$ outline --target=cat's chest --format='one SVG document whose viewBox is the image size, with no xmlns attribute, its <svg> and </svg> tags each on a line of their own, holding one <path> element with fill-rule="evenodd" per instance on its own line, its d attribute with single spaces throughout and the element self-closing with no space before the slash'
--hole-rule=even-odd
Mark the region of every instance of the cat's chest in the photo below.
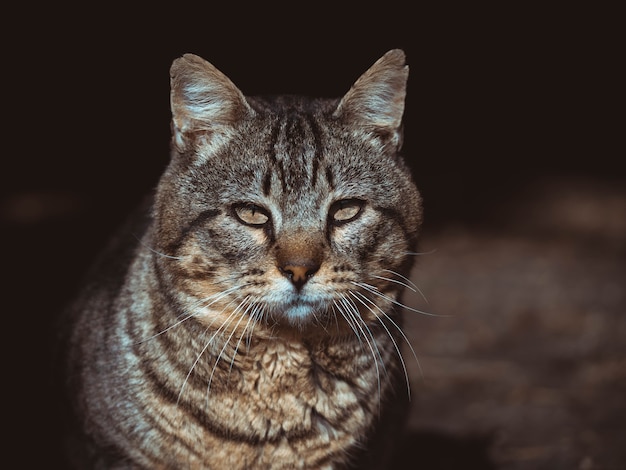
<svg viewBox="0 0 626 470">
<path fill-rule="evenodd" d="M 246 427 L 262 439 L 275 439 L 281 436 L 302 436 L 322 434 L 330 438 L 349 429 L 354 432 L 366 424 L 365 401 L 363 397 L 368 394 L 362 387 L 368 388 L 368 384 L 359 377 L 352 377 L 349 372 L 358 372 L 348 362 L 349 358 L 329 362 L 324 354 L 312 351 L 301 344 L 288 344 L 277 342 L 263 345 L 256 349 L 254 356 L 246 355 L 244 359 L 235 363 L 238 373 L 231 394 L 214 398 L 221 401 L 219 408 L 228 412 L 228 421 L 236 426 Z"/>
</svg>

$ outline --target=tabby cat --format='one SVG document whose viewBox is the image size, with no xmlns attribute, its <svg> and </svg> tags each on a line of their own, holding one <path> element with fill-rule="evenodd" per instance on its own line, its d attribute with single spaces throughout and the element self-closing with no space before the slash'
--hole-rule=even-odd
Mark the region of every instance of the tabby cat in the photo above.
<svg viewBox="0 0 626 470">
<path fill-rule="evenodd" d="M 400 328 L 399 295 L 406 280 L 421 219 L 421 199 L 399 154 L 402 141 L 401 125 L 408 72 L 403 51 L 392 49 L 363 74 L 342 99 L 313 99 L 293 96 L 247 97 L 213 65 L 190 53 L 174 61 L 171 70 L 172 158 L 145 210 L 131 220 L 105 252 L 71 311 L 67 346 L 68 394 L 77 431 L 67 441 L 76 468 L 217 469 L 332 469 L 388 465 L 389 450 L 402 426 L 408 381 L 400 347 L 407 341 Z"/>
</svg>

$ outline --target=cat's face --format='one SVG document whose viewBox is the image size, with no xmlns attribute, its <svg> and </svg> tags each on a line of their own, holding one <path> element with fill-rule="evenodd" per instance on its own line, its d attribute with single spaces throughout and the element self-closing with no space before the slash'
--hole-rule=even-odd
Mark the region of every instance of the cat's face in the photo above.
<svg viewBox="0 0 626 470">
<path fill-rule="evenodd" d="M 175 284 L 181 306 L 205 324 L 230 325 L 228 329 L 246 329 L 255 324 L 280 325 L 301 330 L 316 329 L 341 332 L 360 327 L 362 321 L 375 322 L 396 298 L 410 263 L 408 254 L 415 241 L 421 216 L 419 196 L 397 152 L 400 140 L 399 128 L 406 75 L 403 58 L 387 56 L 368 71 L 343 100 L 311 100 L 287 97 L 270 100 L 244 98 L 229 80 L 201 59 L 187 56 L 173 66 L 174 157 L 159 186 L 156 209 L 158 250 L 171 256 L 156 259 L 167 281 Z"/>
</svg>

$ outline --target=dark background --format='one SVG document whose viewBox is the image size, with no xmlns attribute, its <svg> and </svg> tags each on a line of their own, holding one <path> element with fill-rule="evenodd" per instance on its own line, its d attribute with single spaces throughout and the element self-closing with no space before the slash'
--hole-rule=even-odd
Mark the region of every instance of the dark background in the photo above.
<svg viewBox="0 0 626 470">
<path fill-rule="evenodd" d="M 410 70 L 405 117 L 405 154 L 424 197 L 426 230 L 449 224 L 488 227 L 498 224 L 497 214 L 522 191 L 528 192 L 536 180 L 565 175 L 613 184 L 624 182 L 622 137 L 623 127 L 623 107 L 617 102 L 618 69 L 624 64 L 614 12 L 563 7 L 482 7 L 468 4 L 410 8 L 386 2 L 348 7 L 342 12 L 316 3 L 270 11 L 236 5 L 231 11 L 171 6 L 166 11 L 101 8 L 32 7 L 5 13 L 4 22 L 14 28 L 2 38 L 4 124 L 0 200 L 3 264 L 5 407 L 11 416 L 5 424 L 16 443 L 29 443 L 31 451 L 19 454 L 25 465 L 56 461 L 58 448 L 57 424 L 51 417 L 50 369 L 54 319 L 75 291 L 82 274 L 106 239 L 146 192 L 152 190 L 169 159 L 169 67 L 173 59 L 189 51 L 204 57 L 229 76 L 245 94 L 289 93 L 340 97 L 371 64 L 392 47 L 405 49 Z"/>
</svg>

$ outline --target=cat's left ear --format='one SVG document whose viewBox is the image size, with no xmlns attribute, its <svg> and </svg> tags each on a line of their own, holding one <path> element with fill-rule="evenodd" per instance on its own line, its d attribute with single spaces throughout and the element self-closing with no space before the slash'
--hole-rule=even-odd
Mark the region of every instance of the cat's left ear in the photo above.
<svg viewBox="0 0 626 470">
<path fill-rule="evenodd" d="M 402 143 L 402 121 L 406 92 L 406 87 L 409 69 L 406 64 L 404 52 L 398 48 L 388 52 L 375 63 L 359 78 L 341 100 L 333 115 L 374 134 L 382 140 L 384 144 L 398 150 Z"/>
<path fill-rule="evenodd" d="M 200 137 L 210 141 L 228 134 L 234 124 L 245 116 L 254 114 L 241 91 L 221 72 L 211 64 L 200 57 L 192 54 L 187 54 L 174 61 L 170 70 L 171 93 L 170 97 L 171 105 L 174 143 L 180 152 L 184 151 Z"/>
</svg>

